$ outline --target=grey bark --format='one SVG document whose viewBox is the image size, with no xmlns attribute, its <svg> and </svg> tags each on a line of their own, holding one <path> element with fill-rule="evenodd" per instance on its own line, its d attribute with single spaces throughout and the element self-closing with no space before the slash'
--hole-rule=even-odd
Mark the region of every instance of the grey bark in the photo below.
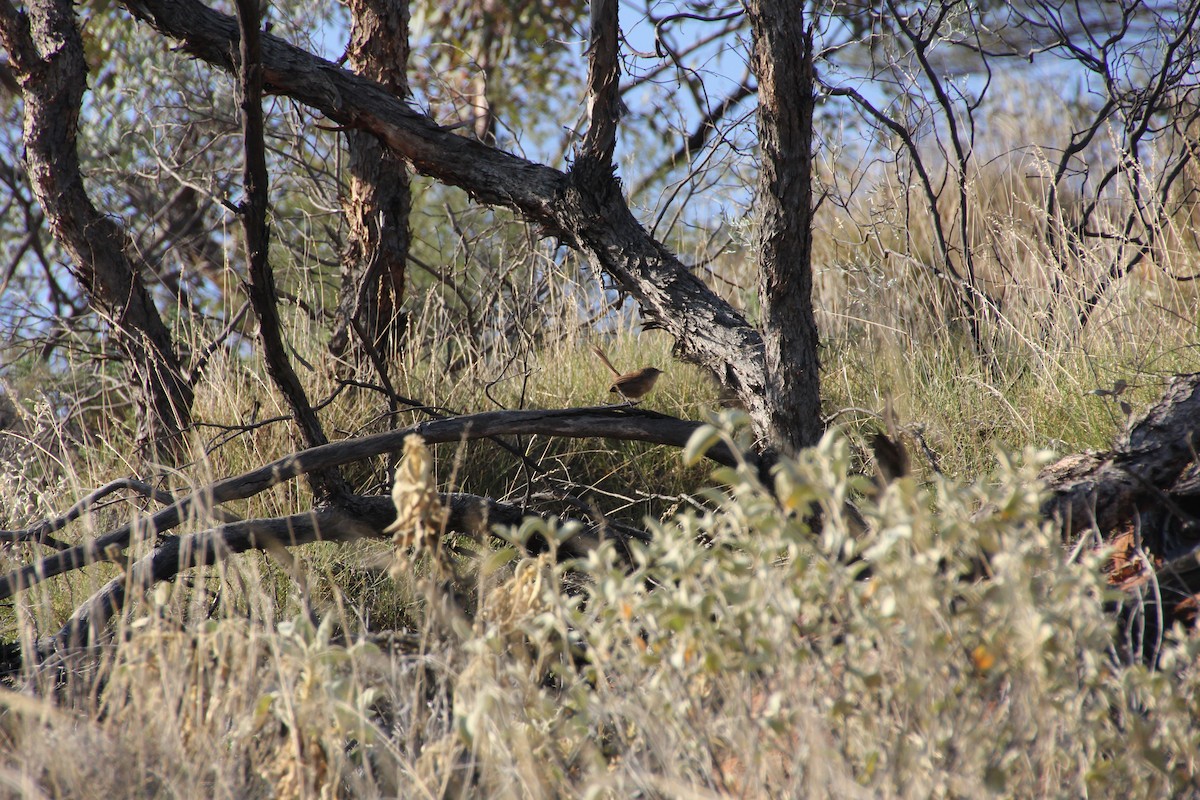
<svg viewBox="0 0 1200 800">
<path fill-rule="evenodd" d="M 337 510 L 315 511 L 281 518 L 239 521 L 189 535 L 168 537 L 161 545 L 131 565 L 127 574 L 111 580 L 82 603 L 54 636 L 36 643 L 39 655 L 44 658 L 54 652 L 82 647 L 102 641 L 108 620 L 123 609 L 131 592 L 148 592 L 157 582 L 171 579 L 188 569 L 215 564 L 240 552 L 298 546 L 316 542 L 345 542 L 382 536 L 381 531 L 395 519 L 396 513 L 391 496 L 363 497 L 354 513 Z M 533 515 L 560 525 L 567 521 L 537 514 L 526 508 L 471 494 L 455 493 L 438 496 L 446 512 L 445 531 L 481 538 L 491 533 L 495 526 L 517 526 Z M 583 557 L 599 538 L 615 534 L 607 526 L 591 524 L 557 545 L 559 554 L 568 557 Z M 538 550 L 549 546 L 543 541 L 527 543 Z"/>
<path fill-rule="evenodd" d="M 760 435 L 767 436 L 769 419 L 762 339 L 743 316 L 713 293 L 634 218 L 615 181 L 596 181 L 594 172 L 565 173 L 454 134 L 408 106 L 383 87 L 269 35 L 263 35 L 263 59 L 268 91 L 284 94 L 323 112 L 339 124 L 370 133 L 422 174 L 464 189 L 481 202 L 513 208 L 529 221 L 582 253 L 597 272 L 607 274 L 636 300 L 648 321 L 675 337 L 677 356 L 708 369 L 746 407 Z M 183 50 L 220 68 L 231 70 L 230 51 L 236 41 L 236 22 L 194 0 L 128 0 L 129 11 L 179 43 Z"/>
<path fill-rule="evenodd" d="M 1197 599 L 1200 595 L 1200 379 L 1200 373 L 1174 377 L 1163 397 L 1138 419 L 1132 420 L 1110 451 L 1070 455 L 1043 470 L 1041 477 L 1052 491 L 1041 510 L 1059 525 L 1065 540 L 1084 538 L 1089 530 L 1095 535 L 1095 545 L 1111 543 L 1119 545 L 1115 558 L 1126 561 L 1130 570 L 1119 578 L 1126 595 L 1117 605 L 1121 650 L 1125 658 L 1156 663 L 1165 632 L 1177 621 L 1194 628 L 1197 620 Z"/>
<path fill-rule="evenodd" d="M 760 297 L 762 307 L 770 441 L 789 455 L 818 442 L 823 429 L 820 413 L 818 338 L 812 302 L 812 227 L 811 151 L 814 101 L 812 30 L 805 24 L 804 4 L 787 0 L 749 0 L 746 5 L 752 32 L 752 68 L 758 80 L 758 125 L 761 162 L 757 196 Z"/>
<path fill-rule="evenodd" d="M 1139 418 L 1132 421 L 1110 451 L 1073 454 L 1044 469 L 1040 475 L 1053 492 L 1042 508 L 1045 515 L 1058 521 L 1065 537 L 1070 538 L 1091 527 L 1107 535 L 1128 526 L 1139 525 L 1147 538 L 1160 535 L 1169 525 L 1178 532 L 1181 527 L 1191 531 L 1190 539 L 1200 539 L 1196 516 L 1200 513 L 1200 466 L 1196 452 L 1200 447 L 1200 373 L 1175 377 L 1161 399 Z"/>
<path fill-rule="evenodd" d="M 588 91 L 588 110 L 589 126 L 579 149 L 578 158 L 594 161 L 599 171 L 612 170 L 612 162 L 620 113 L 618 5 L 617 0 L 593 0 L 590 4 L 590 29 Z"/>
<path fill-rule="evenodd" d="M 218 481 L 181 498 L 147 518 L 137 520 L 76 547 L 52 555 L 0 577 L 0 600 L 50 578 L 104 559 L 112 546 L 123 550 L 132 540 L 155 536 L 170 530 L 190 516 L 208 519 L 216 505 L 252 497 L 272 487 L 296 477 L 402 450 L 404 439 L 413 432 L 422 436 L 428 444 L 451 443 L 508 435 L 543 435 L 573 438 L 609 438 L 682 447 L 702 424 L 622 407 L 601 407 L 577 409 L 490 412 L 423 422 L 399 430 L 333 443 L 292 454 L 248 472 Z M 758 463 L 732 452 L 720 442 L 706 453 L 708 458 L 731 467 L 744 463 L 758 471 Z"/>
</svg>

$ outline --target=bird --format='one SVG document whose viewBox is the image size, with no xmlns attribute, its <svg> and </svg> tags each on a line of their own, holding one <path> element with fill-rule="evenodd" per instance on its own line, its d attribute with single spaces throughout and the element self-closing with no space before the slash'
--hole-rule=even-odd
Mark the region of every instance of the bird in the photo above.
<svg viewBox="0 0 1200 800">
<path fill-rule="evenodd" d="M 664 372 L 654 367 L 646 367 L 623 374 L 616 369 L 599 346 L 593 345 L 592 349 L 614 376 L 608 392 L 620 394 L 629 404 L 634 404 L 639 401 L 652 390 L 658 378 Z"/>
</svg>

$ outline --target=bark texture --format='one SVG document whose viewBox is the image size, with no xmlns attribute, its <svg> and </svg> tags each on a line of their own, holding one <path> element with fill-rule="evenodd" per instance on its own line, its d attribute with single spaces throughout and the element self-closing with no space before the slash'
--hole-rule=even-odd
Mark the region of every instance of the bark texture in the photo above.
<svg viewBox="0 0 1200 800">
<path fill-rule="evenodd" d="M 1200 373 L 1175 377 L 1161 399 L 1129 427 L 1109 452 L 1076 454 L 1067 457 L 1044 469 L 1041 476 L 1053 492 L 1042 508 L 1046 515 L 1059 521 L 1066 538 L 1092 527 L 1107 535 L 1137 523 L 1147 537 L 1158 536 L 1170 529 L 1192 532 L 1189 539 L 1200 540 L 1197 519 L 1200 515 L 1200 465 L 1196 454 L 1200 446 Z M 1195 542 L 1181 539 L 1176 546 L 1194 547 Z"/>
<path fill-rule="evenodd" d="M 746 4 L 751 26 L 753 46 L 752 65 L 758 81 L 758 125 L 761 163 L 757 197 L 759 221 L 760 296 L 763 316 L 770 441 L 789 455 L 818 441 L 823 429 L 820 413 L 818 338 L 812 303 L 812 232 L 811 148 L 814 103 L 812 41 L 811 27 L 805 25 L 804 4 L 783 0 L 751 0 Z"/>
<path fill-rule="evenodd" d="M 247 264 L 247 292 L 259 322 L 259 334 L 265 366 L 273 382 L 287 402 L 307 447 L 315 447 L 328 443 L 321 424 L 290 361 L 284 342 L 277 303 L 278 293 L 269 259 L 268 190 L 269 183 L 261 102 L 263 81 L 261 51 L 259 0 L 237 0 L 240 33 L 238 77 L 244 148 L 244 181 L 246 198 L 239 207 L 245 233 Z M 327 504 L 347 494 L 344 483 L 335 469 L 310 472 L 308 478 L 318 504 Z"/>
<path fill-rule="evenodd" d="M 30 181 L 53 234 L 71 257 L 71 272 L 91 298 L 91 305 L 112 327 L 114 342 L 121 352 L 144 411 L 139 417 L 138 439 L 151 459 L 166 457 L 179 446 L 180 433 L 191 425 L 192 390 L 185 380 L 172 338 L 142 280 L 143 265 L 131 258 L 126 233 L 116 221 L 95 209 L 84 186 L 77 145 L 78 122 L 87 76 L 82 39 L 70 0 L 33 0 L 20 12 L 6 0 L 0 0 L 0 40 L 9 53 L 13 73 L 20 84 L 24 105 L 24 145 Z"/>
<path fill-rule="evenodd" d="M 337 357 L 351 355 L 354 363 L 366 363 L 362 349 L 373 348 L 384 366 L 393 362 L 391 356 L 400 345 L 405 326 L 400 306 L 404 296 L 407 258 L 410 240 L 409 224 L 411 207 L 410 183 L 403 160 L 382 146 L 376 136 L 358 129 L 346 132 L 348 155 L 348 183 L 342 205 L 349 230 L 348 244 L 342 257 L 340 298 L 329 351 Z M 350 0 L 351 30 L 348 52 L 351 69 L 390 90 L 396 98 L 408 97 L 407 77 L 409 12 L 407 0 Z"/>
<path fill-rule="evenodd" d="M 590 4 L 590 29 L 588 91 L 588 108 L 589 126 L 579 150 L 579 157 L 594 160 L 599 166 L 611 168 L 620 113 L 618 4 L 616 0 L 593 0 Z"/>
<path fill-rule="evenodd" d="M 1195 626 L 1200 613 L 1200 373 L 1175 377 L 1160 400 L 1130 425 L 1109 452 L 1070 455 L 1045 469 L 1041 475 L 1053 492 L 1043 505 L 1044 514 L 1058 523 L 1066 539 L 1075 539 L 1091 528 L 1111 551 L 1108 567 L 1109 581 L 1124 591 L 1124 598 L 1117 606 L 1124 657 L 1156 663 L 1165 631 L 1176 621 Z"/>
<path fill-rule="evenodd" d="M 315 511 L 286 517 L 232 522 L 199 533 L 168 537 L 152 551 L 129 566 L 128 573 L 112 580 L 84 601 L 55 635 L 39 641 L 35 647 L 42 659 L 54 652 L 74 649 L 104 641 L 107 622 L 126 605 L 129 594 L 148 591 L 158 582 L 171 579 L 192 568 L 211 565 L 248 550 L 261 550 L 278 553 L 279 549 L 317 542 L 343 542 L 382 537 L 381 531 L 397 517 L 391 496 L 371 496 L 362 498 L 353 512 L 334 510 Z M 446 510 L 445 531 L 482 538 L 490 534 L 494 526 L 518 526 L 532 516 L 562 527 L 568 520 L 551 517 L 522 506 L 498 502 L 491 498 L 461 493 L 439 494 L 440 505 Z M 601 538 L 615 539 L 622 544 L 629 533 L 593 522 L 554 546 L 560 557 L 577 558 L 586 556 Z M 537 533 L 525 545 L 535 552 L 545 551 L 551 546 Z M 635 530 L 629 538 L 641 538 L 642 532 Z"/>
</svg>

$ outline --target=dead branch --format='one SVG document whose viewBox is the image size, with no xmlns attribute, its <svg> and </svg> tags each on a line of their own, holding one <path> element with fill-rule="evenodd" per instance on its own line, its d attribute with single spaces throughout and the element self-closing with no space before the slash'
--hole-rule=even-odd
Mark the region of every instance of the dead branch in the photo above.
<svg viewBox="0 0 1200 800">
<path fill-rule="evenodd" d="M 1178 621 L 1195 624 L 1200 593 L 1200 461 L 1196 452 L 1200 436 L 1200 373 L 1175 377 L 1161 399 L 1137 420 L 1132 422 L 1110 452 L 1076 454 L 1062 459 L 1041 472 L 1052 493 L 1042 506 L 1043 513 L 1058 524 L 1066 540 L 1092 529 L 1103 542 L 1140 555 L 1133 573 L 1120 579 L 1126 597 L 1113 608 L 1122 623 L 1122 649 L 1127 659 L 1155 663 L 1166 628 Z"/>
<path fill-rule="evenodd" d="M 400 450 L 408 434 L 420 434 L 428 444 L 459 442 L 502 435 L 547 435 L 571 438 L 606 438 L 682 447 L 701 424 L 623 406 L 610 406 L 574 409 L 489 412 L 419 423 L 399 430 L 336 442 L 287 455 L 255 470 L 214 482 L 182 497 L 149 517 L 142 517 L 80 545 L 50 555 L 0 578 L 0 600 L 52 577 L 110 558 L 111 549 L 124 550 L 133 541 L 161 535 L 181 524 L 190 514 L 203 519 L 220 503 L 249 498 L 279 484 L 315 470 L 328 469 Z M 751 457 L 734 454 L 722 443 L 709 450 L 707 457 L 731 467 Z M 357 503 L 361 498 L 350 497 L 339 512 L 358 513 Z M 757 461 L 749 462 L 757 470 Z"/>
<path fill-rule="evenodd" d="M 119 491 L 129 490 L 146 499 L 152 499 L 161 504 L 172 504 L 177 500 L 171 493 L 134 478 L 121 478 L 113 481 L 95 490 L 79 500 L 60 516 L 45 520 L 23 529 L 7 531 L 0 531 L 0 542 L 32 541 L 49 545 L 59 550 L 68 550 L 70 546 L 53 538 L 51 534 L 62 529 L 95 507 L 104 498 Z M 213 509 L 213 516 L 221 521 L 228 522 L 238 521 L 236 516 L 222 509 Z"/>
<path fill-rule="evenodd" d="M 1103 534 L 1113 533 L 1148 511 L 1165 517 L 1178 516 L 1162 499 L 1167 497 L 1177 509 L 1191 509 L 1185 513 L 1195 513 L 1200 494 L 1197 484 L 1197 448 L 1200 443 L 1200 373 L 1174 377 L 1162 398 L 1139 419 L 1132 422 L 1110 451 L 1101 453 L 1091 452 L 1069 456 L 1044 469 L 1041 475 L 1053 493 L 1043 505 L 1042 513 L 1060 523 L 1064 537 L 1070 538 L 1093 526 Z M 1179 518 L 1177 524 L 1194 524 L 1194 519 Z"/>
<path fill-rule="evenodd" d="M 346 542 L 366 538 L 383 538 L 382 529 L 396 517 L 391 496 L 360 497 L 355 511 L 317 510 L 287 517 L 239 522 L 184 536 L 170 536 L 153 551 L 131 565 L 127 572 L 113 579 L 83 602 L 55 635 L 38 643 L 39 659 L 101 641 L 109 620 L 123 609 L 130 596 L 149 591 L 156 583 L 172 579 L 188 569 L 216 564 L 233 555 L 251 550 L 268 550 L 276 546 L 291 547 L 318 542 Z M 562 524 L 566 522 L 528 509 L 467 493 L 440 494 L 441 506 L 448 511 L 444 532 L 464 534 L 480 538 L 489 534 L 496 526 L 516 526 L 530 516 Z M 606 526 L 591 525 L 559 545 L 561 554 L 571 557 L 583 555 L 603 536 L 610 535 Z M 538 541 L 525 543 L 537 552 L 550 546 L 548 542 Z M 644 539 L 648 534 L 633 530 L 627 538 Z"/>
<path fill-rule="evenodd" d="M 237 0 L 237 13 L 240 45 L 237 73 L 243 137 L 245 198 L 238 209 L 244 229 L 248 280 L 247 288 L 251 303 L 259 321 L 259 336 L 267 372 L 289 406 L 303 440 L 311 449 L 328 442 L 320 422 L 288 357 L 281 328 L 273 270 L 269 261 L 268 180 L 262 98 L 264 83 L 260 33 L 260 13 L 257 0 Z M 335 501 L 348 491 L 336 468 L 312 470 L 306 476 L 318 503 L 323 505 Z"/>
</svg>

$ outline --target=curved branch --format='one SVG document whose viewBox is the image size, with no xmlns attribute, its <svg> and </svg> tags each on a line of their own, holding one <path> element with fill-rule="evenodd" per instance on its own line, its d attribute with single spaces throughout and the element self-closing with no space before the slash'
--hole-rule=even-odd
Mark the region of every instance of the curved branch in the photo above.
<svg viewBox="0 0 1200 800">
<path fill-rule="evenodd" d="M 61 515 L 18 530 L 0 531 L 0 542 L 21 541 L 33 541 L 49 545 L 59 550 L 68 550 L 70 546 L 52 537 L 51 534 L 62 529 L 98 504 L 103 498 L 122 490 L 130 490 L 147 499 L 152 499 L 164 505 L 173 503 L 177 500 L 171 493 L 134 478 L 121 478 L 113 481 L 95 490 L 79 500 Z M 230 522 L 238 520 L 236 516 L 221 509 L 213 509 L 213 517 L 223 521 Z"/>
<path fill-rule="evenodd" d="M 248 498 L 279 484 L 315 470 L 328 469 L 402 449 L 405 437 L 413 433 L 421 435 L 428 444 L 459 442 L 502 435 L 550 435 L 571 438 L 609 438 L 683 447 L 695 430 L 703 424 L 627 407 L 597 407 L 576 409 L 489 412 L 420 423 L 398 430 L 336 442 L 288 455 L 262 467 L 209 484 L 146 518 L 141 518 L 83 544 L 52 555 L 0 577 L 0 600 L 48 579 L 105 558 L 110 548 L 126 548 L 135 535 L 142 537 L 158 535 L 179 525 L 191 513 L 204 513 L 217 504 Z M 720 443 L 707 452 L 709 458 L 731 467 L 749 457 L 736 455 Z"/>
<path fill-rule="evenodd" d="M 70 1 L 42 0 L 28 4 L 28 12 L 19 12 L 6 0 L 0 4 L 0 43 L 8 50 L 13 70 L 21 86 L 24 111 L 24 150 L 30 183 L 56 239 L 70 255 L 72 272 L 90 296 L 90 302 L 111 328 L 148 413 L 140 421 L 139 442 L 166 455 L 180 448 L 180 433 L 190 426 L 194 393 L 183 377 L 179 356 L 172 337 L 143 280 L 144 265 L 131 254 L 127 230 L 95 207 L 84 183 L 77 143 L 78 127 L 87 74 L 83 40 Z"/>
<path fill-rule="evenodd" d="M 672 154 L 667 156 L 653 169 L 647 172 L 637 183 L 632 186 L 629 193 L 631 197 L 636 197 L 649 185 L 668 170 L 678 164 L 690 159 L 704 148 L 717 131 L 719 123 L 743 100 L 757 93 L 757 85 L 748 72 L 739 85 L 714 106 L 710 108 L 695 125 L 690 133 Z"/>
<path fill-rule="evenodd" d="M 59 632 L 52 638 L 38 644 L 38 653 L 44 654 L 98 640 L 107 621 L 124 606 L 129 590 L 142 591 L 189 568 L 215 564 L 230 555 L 253 549 L 266 549 L 274 543 L 291 546 L 321 541 L 348 541 L 368 536 L 377 531 L 345 512 L 326 510 L 280 518 L 245 521 L 181 537 L 169 537 L 149 554 L 133 564 L 128 571 L 111 580 L 79 606 Z"/>
<path fill-rule="evenodd" d="M 268 550 L 276 546 L 291 547 L 318 542 L 344 542 L 367 538 L 383 538 L 383 529 L 395 519 L 395 508 L 389 496 L 360 497 L 356 511 L 321 510 L 279 518 L 244 521 L 184 536 L 170 537 L 150 553 L 131 565 L 127 573 L 114 578 L 83 602 L 54 636 L 37 644 L 37 652 L 42 656 L 99 641 L 109 620 L 123 609 L 130 594 L 148 591 L 158 582 L 171 579 L 191 568 L 216 564 L 229 556 L 252 550 Z M 453 493 L 439 496 L 443 507 L 448 511 L 444 532 L 483 537 L 496 526 L 516 526 L 531 515 L 562 524 L 562 520 L 534 513 L 522 507 L 471 494 Z M 593 524 L 558 545 L 565 556 L 583 555 L 601 530 Z M 536 549 L 545 549 L 549 542 L 532 542 Z M 637 531 L 635 539 L 646 535 Z"/>
</svg>

